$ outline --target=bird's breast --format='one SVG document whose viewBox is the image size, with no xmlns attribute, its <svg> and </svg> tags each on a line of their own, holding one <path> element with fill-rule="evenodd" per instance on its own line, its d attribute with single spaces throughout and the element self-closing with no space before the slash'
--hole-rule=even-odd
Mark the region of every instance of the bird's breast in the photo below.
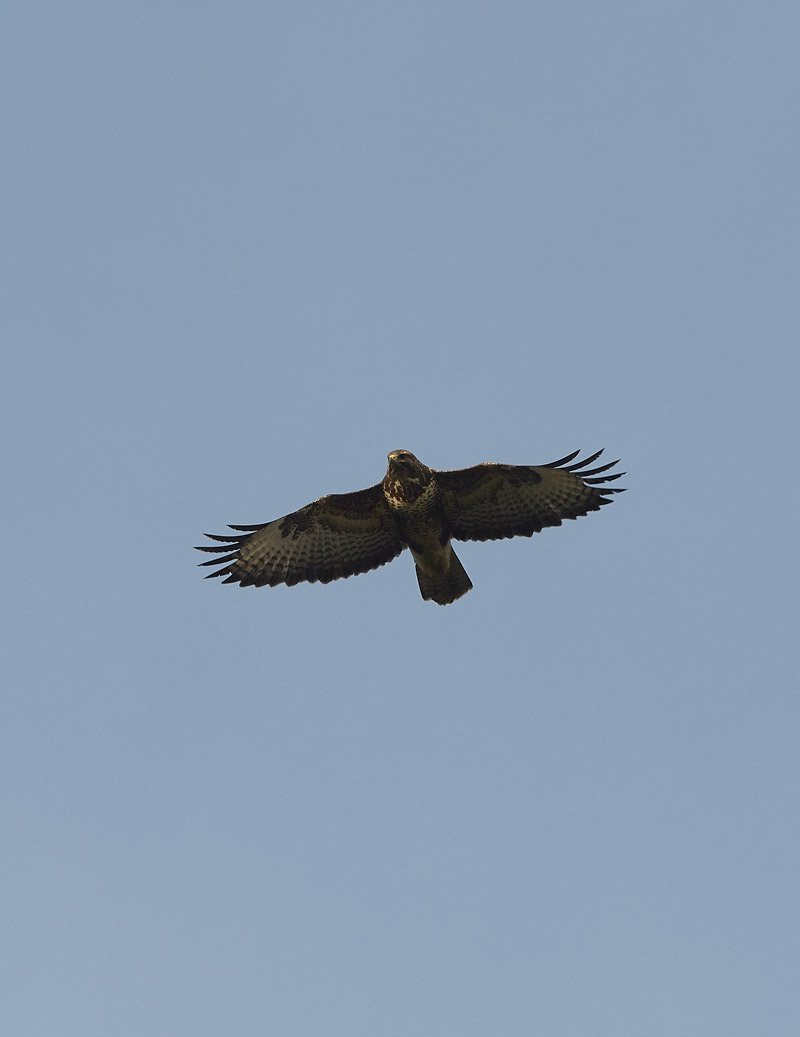
<svg viewBox="0 0 800 1037">
<path fill-rule="evenodd" d="M 427 510 L 435 500 L 437 491 L 435 483 L 431 481 L 425 482 L 411 478 L 395 478 L 387 477 L 384 481 L 384 493 L 389 506 L 396 510 Z"/>
</svg>

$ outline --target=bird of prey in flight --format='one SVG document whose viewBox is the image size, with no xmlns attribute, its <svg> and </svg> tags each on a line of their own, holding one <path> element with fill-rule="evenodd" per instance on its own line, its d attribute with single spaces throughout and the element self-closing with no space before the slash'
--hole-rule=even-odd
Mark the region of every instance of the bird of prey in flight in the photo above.
<svg viewBox="0 0 800 1037">
<path fill-rule="evenodd" d="M 427 467 L 407 450 L 393 450 L 388 456 L 388 469 L 382 481 L 370 488 L 350 493 L 327 495 L 286 516 L 262 524 L 229 526 L 235 535 L 205 535 L 216 544 L 197 548 L 220 556 L 199 564 L 223 567 L 207 575 L 244 586 L 293 585 L 303 581 L 324 583 L 372 570 L 394 559 L 408 546 L 413 557 L 422 598 L 443 605 L 456 601 L 473 587 L 452 546 L 452 541 L 481 541 L 531 535 L 596 510 L 612 501 L 610 495 L 624 491 L 607 485 L 625 473 L 607 474 L 617 461 L 590 468 L 603 451 L 576 462 L 579 450 L 546 465 L 526 466 L 486 463 L 459 470 L 439 471 Z"/>
</svg>

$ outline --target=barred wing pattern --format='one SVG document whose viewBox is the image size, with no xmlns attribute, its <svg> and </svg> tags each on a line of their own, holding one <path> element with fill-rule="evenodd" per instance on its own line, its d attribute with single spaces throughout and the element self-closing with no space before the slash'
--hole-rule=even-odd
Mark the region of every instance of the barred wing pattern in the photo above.
<svg viewBox="0 0 800 1037">
<path fill-rule="evenodd" d="M 200 564 L 209 566 L 222 564 L 223 568 L 208 574 L 209 577 L 225 577 L 222 583 L 237 583 L 242 586 L 293 585 L 303 581 L 327 583 L 333 580 L 369 571 L 391 561 L 405 548 L 399 538 L 380 483 L 368 489 L 347 494 L 327 495 L 291 514 L 267 523 L 249 526 L 229 526 L 240 535 L 229 536 L 204 535 L 224 546 L 201 546 L 198 550 L 225 555 Z"/>
<path fill-rule="evenodd" d="M 562 519 L 575 519 L 612 502 L 608 495 L 624 491 L 604 485 L 617 479 L 624 473 L 602 475 L 619 462 L 615 461 L 590 469 L 585 468 L 603 454 L 602 449 L 584 460 L 573 463 L 579 451 L 543 466 L 518 466 L 488 463 L 464 469 L 437 473 L 442 500 L 451 535 L 454 539 L 482 541 L 520 536 L 530 536 L 546 527 L 562 525 Z"/>
</svg>

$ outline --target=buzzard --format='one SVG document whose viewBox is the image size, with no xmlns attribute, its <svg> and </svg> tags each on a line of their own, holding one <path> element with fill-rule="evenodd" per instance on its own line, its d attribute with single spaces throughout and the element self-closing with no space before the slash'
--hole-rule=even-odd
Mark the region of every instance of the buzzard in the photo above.
<svg viewBox="0 0 800 1037">
<path fill-rule="evenodd" d="M 454 471 L 437 471 L 427 467 L 406 449 L 389 453 L 387 473 L 378 485 L 352 493 L 327 495 L 282 518 L 256 525 L 230 525 L 236 536 L 205 535 L 222 546 L 201 545 L 197 550 L 224 555 L 199 564 L 223 567 L 207 575 L 244 586 L 291 585 L 304 581 L 323 583 L 372 570 L 394 559 L 408 546 L 413 557 L 422 598 L 446 605 L 465 595 L 473 586 L 450 541 L 487 540 L 529 535 L 597 510 L 612 501 L 608 495 L 624 491 L 606 485 L 625 473 L 606 474 L 618 461 L 587 469 L 603 451 L 577 462 L 578 451 L 543 466 L 516 466 L 492 462 Z"/>
</svg>

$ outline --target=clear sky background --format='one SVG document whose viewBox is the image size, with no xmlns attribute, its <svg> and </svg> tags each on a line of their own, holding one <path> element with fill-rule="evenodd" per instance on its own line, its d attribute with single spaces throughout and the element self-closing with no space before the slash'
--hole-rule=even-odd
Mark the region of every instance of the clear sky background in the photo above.
<svg viewBox="0 0 800 1037">
<path fill-rule="evenodd" d="M 0 772 L 2 783 L 1 1032 L 18 1037 L 384 1037 L 793 1035 L 800 1032 L 800 833 L 798 826 L 797 473 L 800 12 L 795 2 L 568 2 L 10 3 L 2 16 L 4 622 Z M 193 547 L 203 532 L 276 518 L 322 495 L 376 484 L 389 450 L 404 446 L 438 469 L 492 460 L 531 465 L 601 446 L 623 461 L 629 491 L 601 512 L 530 539 L 460 546 L 475 591 L 446 609 L 421 601 L 408 553 L 375 573 L 325 586 L 246 590 L 203 581 Z"/>
</svg>

